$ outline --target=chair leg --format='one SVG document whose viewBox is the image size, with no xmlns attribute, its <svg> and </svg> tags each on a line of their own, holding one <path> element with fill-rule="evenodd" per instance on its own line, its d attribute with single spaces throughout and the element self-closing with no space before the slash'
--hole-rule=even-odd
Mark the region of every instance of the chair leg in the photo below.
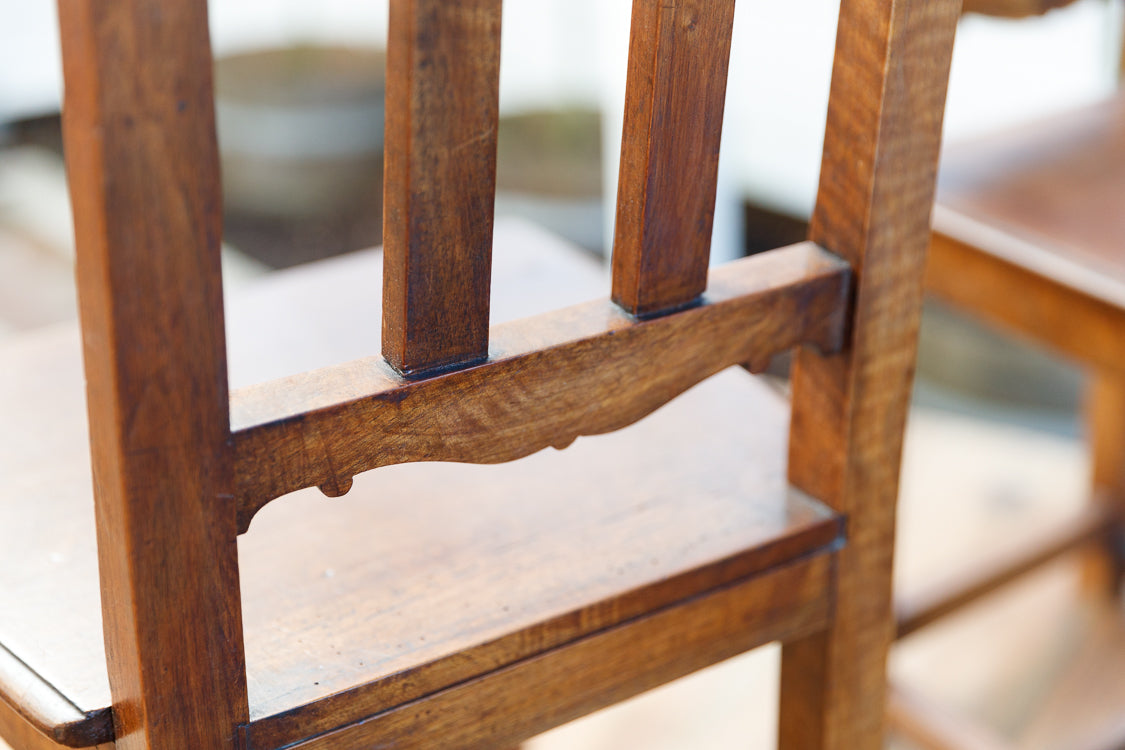
<svg viewBox="0 0 1125 750">
<path fill-rule="evenodd" d="M 1110 503 L 1125 520 L 1125 373 L 1098 371 L 1092 373 L 1087 392 L 1086 416 L 1092 468 L 1093 502 Z M 1125 568 L 1122 545 L 1123 530 L 1119 525 L 1116 532 L 1091 554 L 1085 570 L 1086 583 L 1090 590 L 1115 595 L 1120 589 Z"/>
<path fill-rule="evenodd" d="M 883 746 L 886 658 L 891 628 L 873 625 L 864 634 L 846 619 L 837 621 L 826 631 L 783 645 L 782 654 L 778 747 L 782 750 L 877 750 Z"/>
</svg>

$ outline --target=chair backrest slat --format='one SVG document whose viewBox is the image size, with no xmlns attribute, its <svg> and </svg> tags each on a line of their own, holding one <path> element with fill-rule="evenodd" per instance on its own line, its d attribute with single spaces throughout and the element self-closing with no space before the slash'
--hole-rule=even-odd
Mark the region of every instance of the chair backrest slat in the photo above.
<svg viewBox="0 0 1125 750">
<path fill-rule="evenodd" d="M 390 9 L 386 107 L 384 239 L 383 355 L 400 373 L 417 373 L 486 358 L 488 346 L 489 300 L 498 110 L 501 0 L 392 0 Z"/>
<path fill-rule="evenodd" d="M 232 728 L 247 721 L 231 461 L 220 261 L 221 205 L 206 4 L 200 0 L 62 0 L 59 5 L 66 80 L 65 123 L 71 194 L 79 240 L 77 270 L 89 407 L 109 674 L 121 731 L 137 734 L 148 747 L 229 747 Z M 206 614 L 185 630 L 180 616 Z"/>
<path fill-rule="evenodd" d="M 649 315 L 681 308 L 694 302 L 706 287 L 727 76 L 735 2 L 730 0 L 699 3 L 670 3 L 659 0 L 637 0 L 633 10 L 613 258 L 613 300 L 633 314 Z"/>
</svg>

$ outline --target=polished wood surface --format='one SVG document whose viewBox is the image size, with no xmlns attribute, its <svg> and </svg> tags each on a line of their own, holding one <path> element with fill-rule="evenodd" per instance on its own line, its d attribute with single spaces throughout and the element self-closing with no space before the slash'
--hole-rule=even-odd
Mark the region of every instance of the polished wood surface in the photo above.
<svg viewBox="0 0 1125 750">
<path fill-rule="evenodd" d="M 1083 361 L 1109 372 L 1119 371 L 1125 358 L 1125 342 L 1119 334 L 1125 322 L 1121 302 L 1125 300 L 1125 282 L 1111 274 L 1104 273 L 1065 253 L 1055 252 L 1055 246 L 1043 245 L 964 215 L 939 203 L 934 211 L 934 232 L 926 274 L 926 288 L 931 294 L 954 307 L 969 311 L 983 320 L 1078 361 Z M 997 293 L 1007 288 L 1020 289 L 1020 294 Z"/>
<path fill-rule="evenodd" d="M 346 313 L 332 368 L 286 382 L 302 391 L 280 397 L 270 384 L 249 390 L 248 433 L 230 431 L 218 246 L 221 229 L 205 6 L 189 0 L 60 1 L 68 95 L 66 137 L 75 208 L 92 468 L 87 474 L 73 331 L 27 343 L 0 403 L 15 425 L 1 504 L 17 560 L 12 611 L 0 612 L 0 643 L 32 674 L 90 719 L 112 706 L 114 742 L 125 749 L 504 745 L 771 639 L 784 641 L 781 741 L 784 748 L 875 750 L 881 743 L 893 520 L 903 424 L 915 351 L 922 267 L 957 0 L 844 0 L 812 245 L 781 249 L 715 274 L 701 291 L 714 173 L 731 5 L 636 0 L 627 102 L 653 108 L 651 122 L 627 118 L 645 153 L 642 238 L 639 319 L 597 303 L 495 329 L 494 350 L 485 349 L 491 243 L 498 2 L 392 1 L 389 52 L 388 166 L 385 359 L 408 378 L 380 387 L 367 307 Z M 255 345 L 287 359 L 299 332 L 333 340 L 316 316 L 339 298 L 369 297 L 379 257 L 368 254 L 270 279 L 258 296 L 275 336 L 254 334 Z M 269 505 L 239 539 L 237 480 L 281 463 L 294 472 L 270 492 L 317 483 L 332 500 L 311 489 Z M 799 345 L 792 410 L 770 385 L 746 372 L 790 345 Z M 570 442 L 502 467 L 418 463 L 419 457 L 497 462 Z M 19 719 L 50 736 L 60 725 L 42 703 Z M 239 313 L 231 302 L 230 371 L 239 381 Z M 536 260 L 551 285 L 569 273 Z M 4 703 L 19 703 L 18 687 L 0 683 Z M 399 439 L 378 443 L 380 426 L 399 431 Z M 243 502 L 243 526 L 261 498 Z M 539 243 L 523 242 L 514 266 Z"/>
<path fill-rule="evenodd" d="M 391 3 L 388 36 L 384 194 L 384 241 L 387 253 L 383 289 L 383 355 L 398 372 L 415 373 L 485 358 L 488 353 L 489 282 L 495 187 L 499 84 L 501 0 L 468 0 L 452 3 L 435 0 L 400 0 Z"/>
<path fill-rule="evenodd" d="M 857 276 L 851 344 L 837 355 L 823 355 L 804 348 L 797 353 L 792 378 L 792 419 L 788 469 L 791 482 L 847 517 L 849 544 L 839 553 L 836 615 L 827 631 L 782 647 L 780 747 L 785 748 L 877 748 L 882 743 L 886 657 L 891 638 L 891 576 L 900 457 L 921 312 L 921 285 L 953 37 L 961 3 L 853 3 L 842 4 L 819 191 L 809 238 L 850 261 Z M 869 76 L 872 70 L 885 71 L 877 86 Z"/>
<path fill-rule="evenodd" d="M 38 730 L 35 725 L 29 722 L 4 700 L 0 700 L 0 737 L 6 739 L 10 746 L 20 748 L 24 750 L 59 750 L 69 745 L 54 741 L 53 737 Z M 95 750 L 113 750 L 113 743 L 93 745 L 86 742 L 84 746 L 88 746 Z M 112 719 L 110 712 L 105 711 L 106 718 Z M 4 740 L 0 740 L 0 747 L 5 747 Z"/>
<path fill-rule="evenodd" d="M 1125 261 L 1120 251 L 1120 237 L 1125 231 L 1125 214 L 1120 209 L 1125 193 L 1125 93 L 1107 101 L 975 140 L 950 145 L 943 155 L 939 187 L 939 204 L 977 221 L 1010 234 L 1119 283 L 1125 281 Z M 1125 297 L 1117 296 L 1116 303 L 1125 306 Z"/>
<path fill-rule="evenodd" d="M 62 0 L 59 15 L 66 81 L 65 136 L 78 251 L 76 265 L 89 417 L 105 638 L 118 748 L 229 746 L 247 715 L 234 507 L 228 498 L 232 476 L 220 270 L 221 200 L 206 6 L 189 1 L 137 0 L 109 4 Z"/>
<path fill-rule="evenodd" d="M 1125 94 L 1109 101 L 945 150 L 926 286 L 936 296 L 1026 338 L 1109 372 L 1125 369 L 1125 346 L 1119 333 L 1125 325 L 1125 256 L 1120 251 L 1120 237 L 1125 235 L 1125 213 L 1120 210 L 1125 193 Z"/>
<path fill-rule="evenodd" d="M 735 5 L 734 0 L 699 3 L 669 3 L 646 0 L 633 4 L 628 78 L 621 151 L 613 257 L 613 300 L 630 313 L 648 315 L 683 307 L 696 301 L 706 288 L 728 67 Z"/>
<path fill-rule="evenodd" d="M 30 743 L 34 747 L 74 746 L 85 747 L 113 737 L 112 714 L 107 707 L 85 711 L 79 709 L 53 686 L 46 682 L 7 648 L 0 648 L 0 714 L 0 737 L 17 737 L 13 742 L 19 747 Z"/>
</svg>

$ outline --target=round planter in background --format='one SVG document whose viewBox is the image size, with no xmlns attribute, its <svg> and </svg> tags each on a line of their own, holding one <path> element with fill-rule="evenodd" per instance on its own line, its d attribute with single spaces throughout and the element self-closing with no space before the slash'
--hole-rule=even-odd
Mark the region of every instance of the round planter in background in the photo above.
<svg viewBox="0 0 1125 750">
<path fill-rule="evenodd" d="M 502 116 L 499 123 L 498 138 L 496 216 L 508 215 L 521 216 L 582 247 L 603 254 L 603 229 L 601 115 L 596 110 L 575 107 L 526 112 Z"/>
<path fill-rule="evenodd" d="M 382 164 L 384 116 L 385 55 L 381 50 L 331 47 L 299 46 L 238 54 L 217 60 L 215 76 L 217 124 L 223 171 L 224 204 L 228 241 L 273 267 L 287 266 L 381 242 Z"/>
</svg>

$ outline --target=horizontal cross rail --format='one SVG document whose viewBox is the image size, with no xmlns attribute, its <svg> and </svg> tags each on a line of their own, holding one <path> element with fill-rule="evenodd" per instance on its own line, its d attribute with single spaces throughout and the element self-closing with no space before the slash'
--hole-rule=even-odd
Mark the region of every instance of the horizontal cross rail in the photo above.
<svg viewBox="0 0 1125 750">
<path fill-rule="evenodd" d="M 774 354 L 797 345 L 812 344 L 833 352 L 842 342 L 850 289 L 850 266 L 812 243 L 803 243 L 733 262 L 711 272 L 708 291 L 699 306 L 655 319 L 638 320 L 605 299 L 494 327 L 488 363 L 419 380 L 403 379 L 379 358 L 369 358 L 235 391 L 231 401 L 239 527 L 245 532 L 254 514 L 273 498 L 314 485 L 333 497 L 348 491 L 353 475 L 382 466 L 422 460 L 488 464 L 514 460 L 551 446 L 562 449 L 579 436 L 607 433 L 634 423 L 687 389 L 727 367 L 740 364 L 763 368 Z"/>
</svg>

